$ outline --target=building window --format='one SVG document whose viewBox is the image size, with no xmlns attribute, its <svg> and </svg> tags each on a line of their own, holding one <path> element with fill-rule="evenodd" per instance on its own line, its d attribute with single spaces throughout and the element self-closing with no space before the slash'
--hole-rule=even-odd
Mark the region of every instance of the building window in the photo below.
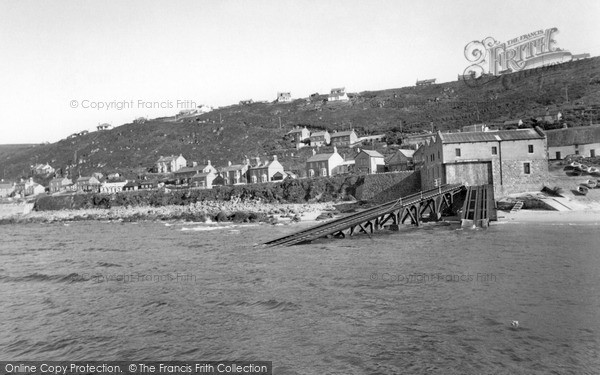
<svg viewBox="0 0 600 375">
<path fill-rule="evenodd" d="M 327 176 L 327 170 L 326 168 L 322 168 L 322 176 Z"/>
<path fill-rule="evenodd" d="M 528 145 L 528 151 L 529 153 L 533 153 L 534 151 L 534 146 L 532 145 Z"/>
<path fill-rule="evenodd" d="M 497 155 L 497 148 L 496 146 L 492 146 L 491 151 L 492 155 Z"/>
<path fill-rule="evenodd" d="M 309 171 L 309 177 L 314 177 L 314 171 L 315 170 L 311 169 Z"/>
<path fill-rule="evenodd" d="M 595 157 L 595 149 L 591 149 L 590 152 L 590 157 L 593 157 L 591 158 Z"/>
<path fill-rule="evenodd" d="M 461 150 L 460 148 L 456 148 L 455 151 L 456 156 L 459 157 L 461 156 Z"/>
<path fill-rule="evenodd" d="M 529 175 L 530 173 L 530 163 L 524 163 L 524 174 L 525 174 Z"/>
<path fill-rule="evenodd" d="M 561 152 L 556 152 L 556 159 L 559 160 L 561 159 Z"/>
<path fill-rule="evenodd" d="M 575 150 L 575 154 L 578 155 L 579 155 L 579 150 Z"/>
</svg>

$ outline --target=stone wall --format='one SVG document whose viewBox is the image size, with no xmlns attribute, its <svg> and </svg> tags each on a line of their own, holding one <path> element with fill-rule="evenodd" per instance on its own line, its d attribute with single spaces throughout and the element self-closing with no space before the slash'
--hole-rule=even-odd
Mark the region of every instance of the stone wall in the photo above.
<svg viewBox="0 0 600 375">
<path fill-rule="evenodd" d="M 404 171 L 370 175 L 365 176 L 364 183 L 357 188 L 357 194 L 356 198 L 362 200 L 368 200 L 377 203 L 383 203 L 394 200 L 407 195 L 417 192 L 421 190 L 421 179 L 419 171 Z"/>
</svg>

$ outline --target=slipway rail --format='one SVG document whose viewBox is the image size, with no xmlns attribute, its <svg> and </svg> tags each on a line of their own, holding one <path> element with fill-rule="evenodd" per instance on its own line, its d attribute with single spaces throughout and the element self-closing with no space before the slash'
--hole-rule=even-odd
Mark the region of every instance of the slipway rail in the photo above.
<svg viewBox="0 0 600 375">
<path fill-rule="evenodd" d="M 466 195 L 463 207 L 461 226 L 466 227 L 478 227 L 485 228 L 489 226 L 489 220 L 496 220 L 496 213 L 493 186 L 491 185 L 483 185 L 479 186 L 467 187 Z"/>
<path fill-rule="evenodd" d="M 289 246 L 329 236 L 342 238 L 360 233 L 372 234 L 376 231 L 389 227 L 396 228 L 408 219 L 415 225 L 419 226 L 425 214 L 431 219 L 440 220 L 443 209 L 451 207 L 456 194 L 464 191 L 464 185 L 459 184 L 443 185 L 437 188 L 406 196 L 394 201 L 388 202 L 354 214 L 330 221 L 280 238 L 269 241 L 263 244 L 270 247 L 277 246 Z"/>
</svg>

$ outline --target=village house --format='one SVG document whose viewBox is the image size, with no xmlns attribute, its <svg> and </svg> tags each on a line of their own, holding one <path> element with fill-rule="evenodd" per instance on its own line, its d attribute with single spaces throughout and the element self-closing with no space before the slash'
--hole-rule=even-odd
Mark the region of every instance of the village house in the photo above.
<svg viewBox="0 0 600 375">
<path fill-rule="evenodd" d="M 136 191 L 139 189 L 139 185 L 137 182 L 133 181 L 130 181 L 123 185 L 122 191 Z"/>
<path fill-rule="evenodd" d="M 333 146 L 333 153 L 326 153 L 316 154 L 316 152 L 313 148 L 313 154 L 306 162 L 306 173 L 307 177 L 330 176 L 341 173 L 339 167 L 344 161 L 343 157 L 337 153 L 337 147 Z"/>
<path fill-rule="evenodd" d="M 158 173 L 169 173 L 177 171 L 182 168 L 186 166 L 187 162 L 185 158 L 181 154 L 178 156 L 173 155 L 169 156 L 164 156 L 166 157 L 161 156 L 157 162 L 156 167 Z"/>
<path fill-rule="evenodd" d="M 112 129 L 112 125 L 107 123 L 105 123 L 97 125 L 97 131 L 109 130 Z"/>
<path fill-rule="evenodd" d="M 249 167 L 247 173 L 249 183 L 261 183 L 275 181 L 282 181 L 285 177 L 284 167 L 282 165 L 278 160 L 276 155 L 274 155 L 272 160 L 262 163 L 259 157 L 255 157 L 255 164 Z"/>
<path fill-rule="evenodd" d="M 304 142 L 310 138 L 310 131 L 305 127 L 299 128 L 301 127 L 296 126 L 294 129 L 290 130 L 287 134 L 291 136 L 293 139 L 293 141 L 298 149 L 303 147 L 307 144 Z"/>
<path fill-rule="evenodd" d="M 247 174 L 249 166 L 249 160 L 245 159 L 243 164 L 232 164 L 230 160 L 227 166 L 220 169 L 220 175 L 223 180 L 221 184 L 226 185 L 245 184 L 248 180 Z"/>
<path fill-rule="evenodd" d="M 47 164 L 38 164 L 31 166 L 32 173 L 36 175 L 47 175 L 51 174 L 55 172 L 55 170 L 53 167 L 46 163 Z"/>
<path fill-rule="evenodd" d="M 139 189 L 144 190 L 150 190 L 157 189 L 158 187 L 158 182 L 155 180 L 143 180 L 139 182 Z"/>
<path fill-rule="evenodd" d="M 384 168 L 385 164 L 384 160 L 384 156 L 378 152 L 374 150 L 359 150 L 358 154 L 354 158 L 355 161 L 354 172 L 362 174 L 372 174 L 384 172 Z"/>
<path fill-rule="evenodd" d="M 217 175 L 211 169 L 207 172 L 200 172 L 194 175 L 191 180 L 191 185 L 203 189 L 211 189 L 213 185 L 213 181 L 216 179 Z"/>
<path fill-rule="evenodd" d="M 534 115 L 534 119 L 539 123 L 550 124 L 559 123 L 562 118 L 562 113 L 559 111 L 555 111 L 545 110 L 547 111 L 543 114 L 539 114 L 535 116 Z"/>
<path fill-rule="evenodd" d="M 49 184 L 49 189 L 50 193 L 56 193 L 71 190 L 73 185 L 71 179 L 64 177 L 57 177 L 53 179 L 52 179 Z"/>
<path fill-rule="evenodd" d="M 332 88 L 330 93 L 328 97 L 328 101 L 348 101 L 349 99 L 347 95 L 344 87 L 340 88 Z"/>
<path fill-rule="evenodd" d="M 45 188 L 41 184 L 37 183 L 31 177 L 28 179 L 15 184 L 14 194 L 23 197 L 36 195 L 45 193 Z"/>
<path fill-rule="evenodd" d="M 177 184 L 183 184 L 190 183 L 193 176 L 198 173 L 202 173 L 206 166 L 199 165 L 195 161 L 191 167 L 184 167 L 174 172 L 173 174 Z"/>
<path fill-rule="evenodd" d="M 593 157 L 600 156 L 600 125 L 589 126 L 549 130 L 546 131 L 548 146 L 549 159 L 554 160 L 560 160 L 569 155 L 581 155 L 585 157 Z"/>
<path fill-rule="evenodd" d="M 15 185 L 17 185 L 13 182 L 5 182 L 3 179 L 0 183 L 0 198 L 3 198 L 11 196 L 11 195 L 15 190 Z"/>
<path fill-rule="evenodd" d="M 508 130 L 483 132 L 444 133 L 438 132 L 434 138 L 415 153 L 415 164 L 417 153 L 424 159 L 420 172 L 423 191 L 443 184 L 464 183 L 470 185 L 492 184 L 496 196 L 518 192 L 540 190 L 547 181 L 548 175 L 548 166 L 546 134 L 539 128 L 534 129 Z"/>
<path fill-rule="evenodd" d="M 416 150 L 408 149 L 400 149 L 385 161 L 386 166 L 386 170 L 391 172 L 400 171 L 405 171 L 414 169 L 413 156 Z"/>
<path fill-rule="evenodd" d="M 330 135 L 328 131 L 318 131 L 320 132 L 315 132 L 311 134 L 309 138 L 310 140 L 310 146 L 313 147 L 318 147 L 328 145 L 330 142 Z"/>
<path fill-rule="evenodd" d="M 435 136 L 435 134 L 431 133 L 426 133 L 424 134 L 418 134 L 409 136 L 402 138 L 402 145 L 407 146 L 411 146 L 416 147 L 420 146 L 424 144 Z"/>
<path fill-rule="evenodd" d="M 76 182 L 76 190 L 79 192 L 91 193 L 99 192 L 100 190 L 101 183 L 95 177 L 91 176 L 87 177 L 79 177 Z"/>
<path fill-rule="evenodd" d="M 437 79 L 427 79 L 423 80 L 417 80 L 416 82 L 416 86 L 426 86 L 435 84 L 436 80 Z"/>
<path fill-rule="evenodd" d="M 523 125 L 523 121 L 520 119 L 515 119 L 511 120 L 508 120 L 504 121 L 503 126 L 506 127 L 513 127 L 517 128 Z"/>
<path fill-rule="evenodd" d="M 284 102 L 291 102 L 292 100 L 291 93 L 289 92 L 278 92 L 277 97 L 277 102 L 281 103 Z"/>
<path fill-rule="evenodd" d="M 351 131 L 347 131 L 333 132 L 330 136 L 330 144 L 337 147 L 341 147 L 344 146 L 349 147 L 357 143 L 358 137 L 354 130 L 349 130 Z"/>
<path fill-rule="evenodd" d="M 112 194 L 120 192 L 124 190 L 124 186 L 129 182 L 126 179 L 125 181 L 115 182 L 106 182 L 108 181 L 103 182 L 100 186 L 100 192 L 103 193 Z"/>
</svg>

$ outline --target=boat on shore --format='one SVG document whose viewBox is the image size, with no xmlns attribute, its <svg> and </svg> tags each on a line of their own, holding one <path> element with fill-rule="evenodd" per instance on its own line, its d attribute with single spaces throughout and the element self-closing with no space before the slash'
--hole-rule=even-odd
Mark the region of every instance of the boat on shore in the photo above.
<svg viewBox="0 0 600 375">
<path fill-rule="evenodd" d="M 597 187 L 597 181 L 595 180 L 590 179 L 585 182 L 582 184 L 588 188 L 592 189 Z"/>
<path fill-rule="evenodd" d="M 588 191 L 589 191 L 588 187 L 581 185 L 577 187 L 577 192 L 581 195 L 587 195 Z"/>
</svg>

